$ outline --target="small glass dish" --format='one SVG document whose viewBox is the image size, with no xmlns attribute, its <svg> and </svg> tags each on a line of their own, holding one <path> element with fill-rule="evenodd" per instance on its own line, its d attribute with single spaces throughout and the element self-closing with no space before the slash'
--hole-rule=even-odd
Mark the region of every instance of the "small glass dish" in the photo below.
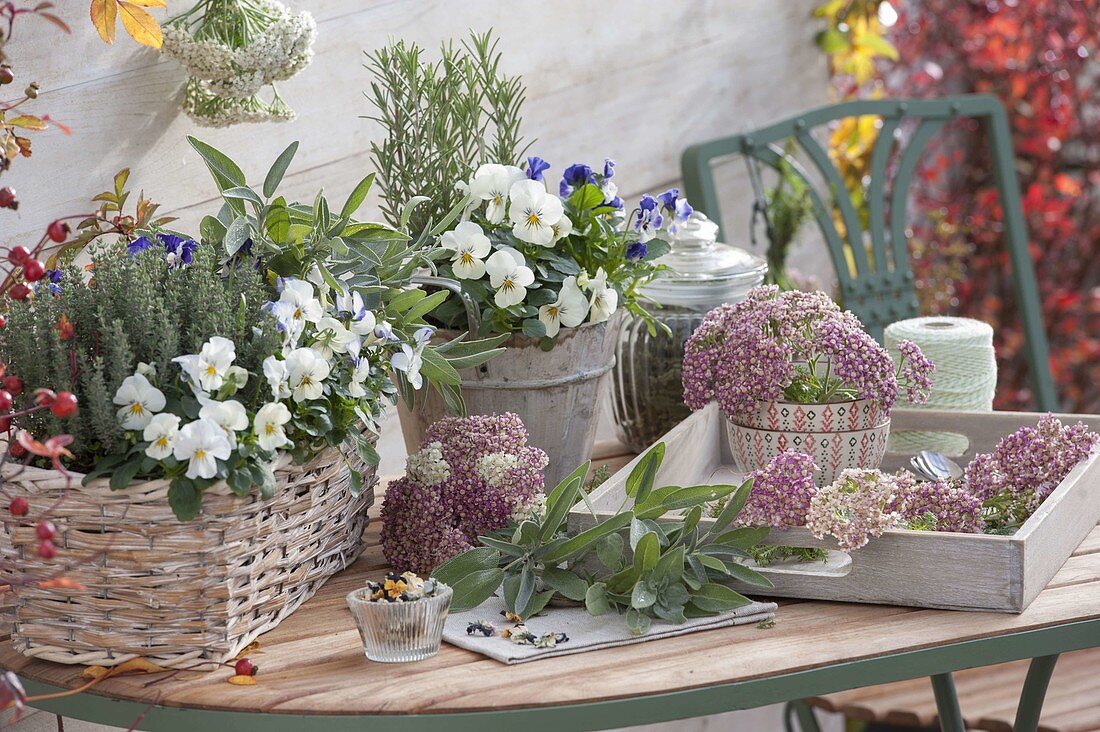
<svg viewBox="0 0 1100 732">
<path fill-rule="evenodd" d="M 367 587 L 357 589 L 347 594 L 347 603 L 356 621 L 362 640 L 366 657 L 372 661 L 390 663 L 413 662 L 437 655 L 441 644 L 444 622 L 448 614 L 452 596 L 452 588 L 439 582 L 435 595 L 406 602 L 380 602 L 371 600 L 371 589 Z"/>
</svg>

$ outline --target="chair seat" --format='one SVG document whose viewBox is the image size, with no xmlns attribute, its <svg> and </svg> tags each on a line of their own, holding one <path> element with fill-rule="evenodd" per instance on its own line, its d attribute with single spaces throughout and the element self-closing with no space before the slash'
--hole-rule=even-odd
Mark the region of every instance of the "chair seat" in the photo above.
<svg viewBox="0 0 1100 732">
<path fill-rule="evenodd" d="M 1057 663 L 1043 707 L 1039 732 L 1088 732 L 1100 729 L 1100 647 L 1063 654 Z M 929 679 L 921 678 L 806 699 L 811 706 L 825 711 L 843 714 L 852 719 L 908 727 L 938 727 L 936 706 Z M 962 710 L 968 729 L 995 732 L 1011 732 L 1021 689 L 1028 669 L 1029 660 L 971 669 L 955 673 L 954 678 Z"/>
</svg>

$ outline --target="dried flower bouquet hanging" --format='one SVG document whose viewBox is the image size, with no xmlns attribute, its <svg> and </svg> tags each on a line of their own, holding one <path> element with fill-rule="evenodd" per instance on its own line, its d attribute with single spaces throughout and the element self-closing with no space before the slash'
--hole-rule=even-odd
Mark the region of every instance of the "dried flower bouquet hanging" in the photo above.
<svg viewBox="0 0 1100 732">
<path fill-rule="evenodd" d="M 201 0 L 193 8 L 169 20 L 164 27 L 163 51 L 181 63 L 190 75 L 185 88 L 184 109 L 191 118 L 202 126 L 221 127 L 242 123 L 291 120 L 295 113 L 281 99 L 273 83 L 289 79 L 311 63 L 317 25 L 309 12 L 293 13 L 277 0 Z M 270 101 L 265 91 L 269 87 Z"/>
</svg>

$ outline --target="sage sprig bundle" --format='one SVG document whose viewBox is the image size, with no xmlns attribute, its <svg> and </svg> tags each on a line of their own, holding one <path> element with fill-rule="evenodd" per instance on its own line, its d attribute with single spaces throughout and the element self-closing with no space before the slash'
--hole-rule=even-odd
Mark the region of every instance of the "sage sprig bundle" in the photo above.
<svg viewBox="0 0 1100 732">
<path fill-rule="evenodd" d="M 771 587 L 769 580 L 744 564 L 751 548 L 761 542 L 770 530 L 765 527 L 730 528 L 751 492 L 752 484 L 654 487 L 655 476 L 664 456 L 664 443 L 658 443 L 638 463 L 626 481 L 626 504 L 613 516 L 577 533 L 566 528 L 570 508 L 587 497 L 581 486 L 590 464 L 586 462 L 563 480 L 547 497 L 545 512 L 479 539 L 481 545 L 438 566 L 431 576 L 453 587 L 452 610 L 475 608 L 501 588 L 508 610 L 525 619 L 542 611 L 557 596 L 584 604 L 590 614 L 625 613 L 628 626 L 635 635 L 647 632 L 654 618 L 680 624 L 689 618 L 721 614 L 751 601 L 722 583 L 734 579 L 757 587 Z M 699 523 L 709 503 L 728 499 L 710 527 L 702 529 Z"/>
</svg>

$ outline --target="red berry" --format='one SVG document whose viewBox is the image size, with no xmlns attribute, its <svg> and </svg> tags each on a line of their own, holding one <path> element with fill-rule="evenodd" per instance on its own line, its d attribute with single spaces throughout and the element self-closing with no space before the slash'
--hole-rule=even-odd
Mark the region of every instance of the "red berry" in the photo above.
<svg viewBox="0 0 1100 732">
<path fill-rule="evenodd" d="M 0 315 L 0 329 L 4 328 L 6 325 L 6 319 L 7 318 L 2 315 Z"/>
<path fill-rule="evenodd" d="M 24 268 L 24 277 L 27 282 L 35 282 L 42 278 L 45 272 L 45 267 L 40 261 L 33 259 L 25 261 Z"/>
<path fill-rule="evenodd" d="M 56 220 L 47 227 L 47 234 L 50 239 L 57 243 L 65 242 L 70 232 L 70 228 L 68 224 L 59 220 Z"/>
<path fill-rule="evenodd" d="M 9 208 L 13 210 L 17 210 L 18 206 L 15 189 L 6 186 L 0 189 L 0 208 Z"/>
<path fill-rule="evenodd" d="M 248 658 L 237 660 L 234 667 L 236 675 L 245 676 L 253 676 L 258 672 L 258 667 Z"/>
<path fill-rule="evenodd" d="M 9 84 L 13 82 L 15 78 L 12 68 L 8 64 L 0 65 L 0 85 Z"/>
<path fill-rule="evenodd" d="M 64 418 L 71 416 L 77 412 L 78 406 L 78 401 L 73 393 L 66 391 L 62 391 L 57 394 L 49 408 L 55 417 Z"/>
<path fill-rule="evenodd" d="M 11 393 L 5 390 L 0 390 L 0 411 L 6 411 L 10 409 L 13 403 L 13 397 Z"/>
<path fill-rule="evenodd" d="M 36 405 L 44 407 L 50 406 L 56 398 L 56 394 L 53 390 L 46 388 L 39 388 L 34 391 L 34 400 Z"/>
<path fill-rule="evenodd" d="M 44 540 L 38 545 L 37 552 L 38 556 L 44 559 L 49 560 L 53 558 L 57 555 L 57 549 L 53 542 L 49 540 Z"/>
<path fill-rule="evenodd" d="M 0 432 L 8 432 L 10 429 L 10 417 L 4 416 L 0 418 Z"/>
<path fill-rule="evenodd" d="M 27 298 L 30 293 L 30 289 L 23 283 L 17 283 L 10 288 L 9 293 L 10 297 L 16 300 L 23 300 Z"/>
<path fill-rule="evenodd" d="M 10 455 L 15 458 L 21 458 L 26 455 L 26 450 L 21 444 L 17 443 L 12 443 L 9 448 Z"/>
<path fill-rule="evenodd" d="M 22 263 L 27 260 L 30 255 L 29 251 L 24 246 L 15 246 L 8 251 L 7 257 L 10 262 L 17 265 Z"/>
<path fill-rule="evenodd" d="M 29 510 L 29 503 L 27 498 L 21 496 L 17 496 L 12 499 L 9 505 L 9 510 L 12 515 L 17 516 L 23 516 L 27 514 Z"/>
<path fill-rule="evenodd" d="M 56 527 L 51 521 L 41 521 L 36 526 L 36 534 L 39 539 L 43 541 L 48 541 L 53 539 L 56 535 Z"/>
<path fill-rule="evenodd" d="M 11 375 L 4 378 L 2 382 L 3 389 L 9 392 L 13 397 L 21 394 L 23 390 L 23 381 L 17 376 Z"/>
</svg>

